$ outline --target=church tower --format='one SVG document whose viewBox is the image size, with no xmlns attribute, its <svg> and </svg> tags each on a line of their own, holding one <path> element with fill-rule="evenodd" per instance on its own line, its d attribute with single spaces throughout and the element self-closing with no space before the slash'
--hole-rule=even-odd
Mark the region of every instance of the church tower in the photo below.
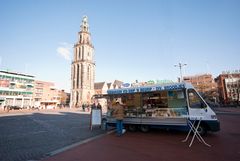
<svg viewBox="0 0 240 161">
<path fill-rule="evenodd" d="M 94 52 L 94 48 L 91 42 L 91 35 L 89 31 L 89 27 L 88 20 L 87 16 L 84 16 L 80 28 L 80 32 L 78 32 L 78 40 L 74 46 L 74 53 L 73 60 L 71 66 L 71 107 L 79 107 L 83 104 L 87 104 L 91 103 L 91 98 L 94 94 L 95 71 Z"/>
</svg>

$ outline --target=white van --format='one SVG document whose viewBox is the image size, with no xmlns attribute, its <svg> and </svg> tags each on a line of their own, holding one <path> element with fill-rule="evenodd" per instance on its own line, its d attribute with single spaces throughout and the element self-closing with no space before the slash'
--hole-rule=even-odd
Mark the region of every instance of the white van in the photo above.
<svg viewBox="0 0 240 161">
<path fill-rule="evenodd" d="M 108 110 L 106 115 L 103 119 L 103 122 L 107 125 L 115 125 L 116 121 L 112 115 L 115 100 L 120 100 L 124 104 L 125 110 L 125 117 L 123 121 L 125 127 L 132 131 L 139 129 L 144 132 L 148 131 L 148 130 L 153 127 L 161 128 L 188 129 L 188 121 L 201 121 L 200 125 L 198 129 L 199 133 L 203 134 L 209 131 L 215 132 L 220 130 L 220 124 L 217 118 L 215 113 L 208 105 L 190 83 L 174 83 L 170 84 L 160 84 L 149 86 L 143 86 L 127 88 L 115 89 L 108 90 L 106 95 L 101 96 L 101 99 L 104 98 L 106 99 L 107 105 Z"/>
</svg>

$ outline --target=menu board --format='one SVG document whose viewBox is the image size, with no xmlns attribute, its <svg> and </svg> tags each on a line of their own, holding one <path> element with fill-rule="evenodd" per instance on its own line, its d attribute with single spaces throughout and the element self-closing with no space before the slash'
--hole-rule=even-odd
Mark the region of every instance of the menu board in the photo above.
<svg viewBox="0 0 240 161">
<path fill-rule="evenodd" d="M 101 112 L 102 114 L 101 109 L 92 109 L 91 114 L 91 126 L 90 124 L 92 130 L 92 126 L 97 125 L 101 125 L 101 118 L 102 120 L 101 116 Z"/>
</svg>

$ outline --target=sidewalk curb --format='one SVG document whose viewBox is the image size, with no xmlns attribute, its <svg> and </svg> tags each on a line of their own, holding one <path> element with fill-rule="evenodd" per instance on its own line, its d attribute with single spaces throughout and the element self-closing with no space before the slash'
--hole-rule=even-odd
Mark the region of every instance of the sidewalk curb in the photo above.
<svg viewBox="0 0 240 161">
<path fill-rule="evenodd" d="M 78 146 L 89 142 L 102 137 L 110 134 L 114 132 L 116 130 L 113 130 L 109 131 L 107 133 L 98 135 L 84 140 L 80 141 L 70 145 L 66 146 L 62 148 L 58 149 L 46 154 L 44 158 L 40 159 L 42 160 L 47 158 L 58 154 L 68 150 L 74 148 Z"/>
<path fill-rule="evenodd" d="M 237 112 L 233 113 L 235 112 L 223 111 L 215 111 L 215 113 L 221 115 L 221 114 L 224 115 L 240 115 L 240 112 Z"/>
</svg>

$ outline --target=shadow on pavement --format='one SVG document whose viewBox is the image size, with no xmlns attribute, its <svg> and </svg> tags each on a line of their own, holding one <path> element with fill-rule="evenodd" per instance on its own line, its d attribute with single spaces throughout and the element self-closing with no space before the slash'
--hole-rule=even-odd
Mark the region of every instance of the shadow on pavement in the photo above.
<svg viewBox="0 0 240 161">
<path fill-rule="evenodd" d="M 37 160 L 43 158 L 47 153 L 83 140 L 105 133 L 107 133 L 99 128 L 95 128 L 91 131 L 89 128 L 90 124 L 90 115 L 73 112 L 58 112 L 53 111 L 49 112 L 36 112 L 31 114 L 12 116 L 0 116 L 0 127 L 1 131 L 0 140 L 0 160 L 14 161 L 27 160 Z"/>
</svg>

